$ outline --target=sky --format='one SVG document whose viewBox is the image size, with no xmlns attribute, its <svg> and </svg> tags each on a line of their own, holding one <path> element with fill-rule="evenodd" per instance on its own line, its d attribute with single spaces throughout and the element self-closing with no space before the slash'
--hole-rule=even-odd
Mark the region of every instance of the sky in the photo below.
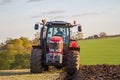
<svg viewBox="0 0 120 80">
<path fill-rule="evenodd" d="M 5 42 L 6 39 L 11 38 L 18 38 L 22 36 L 24 37 L 28 37 L 31 41 L 34 37 L 34 35 L 37 31 L 34 30 L 34 24 L 37 22 L 41 22 L 42 19 L 46 19 L 48 21 L 53 21 L 57 20 L 71 22 L 72 24 L 75 19 L 78 24 L 81 24 L 84 37 L 90 36 L 91 35 L 98 34 L 101 32 L 105 32 L 109 35 L 120 34 L 120 0 L 0 0 L 0 43 L 3 42 Z"/>
</svg>

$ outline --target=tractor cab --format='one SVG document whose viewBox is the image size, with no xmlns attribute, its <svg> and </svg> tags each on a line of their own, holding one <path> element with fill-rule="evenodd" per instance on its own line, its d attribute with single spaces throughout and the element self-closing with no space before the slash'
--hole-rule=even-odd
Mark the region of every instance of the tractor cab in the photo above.
<svg viewBox="0 0 120 80">
<path fill-rule="evenodd" d="M 54 37 L 54 39 L 61 39 L 59 38 L 60 36 L 65 47 L 63 48 L 66 49 L 67 48 L 69 43 L 70 37 L 70 29 L 68 25 L 65 25 L 68 23 L 60 21 L 59 22 L 57 21 L 58 22 L 55 21 L 53 22 L 48 23 L 49 25 L 47 25 L 47 29 L 46 38 L 47 46 L 50 42 L 52 37 Z M 50 25 L 50 24 L 51 24 L 52 25 Z"/>
</svg>

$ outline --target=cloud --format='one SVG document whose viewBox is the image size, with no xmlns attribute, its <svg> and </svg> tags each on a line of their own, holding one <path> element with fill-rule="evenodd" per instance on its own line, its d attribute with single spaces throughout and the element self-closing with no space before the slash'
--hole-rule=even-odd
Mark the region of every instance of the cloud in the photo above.
<svg viewBox="0 0 120 80">
<path fill-rule="evenodd" d="M 46 1 L 44 0 L 28 0 L 28 2 L 35 2 L 42 1 Z"/>
<path fill-rule="evenodd" d="M 85 12 L 87 13 L 83 12 L 85 13 L 80 13 L 79 15 L 79 13 L 71 15 L 69 13 L 69 15 L 65 13 L 68 11 L 62 10 L 53 10 L 51 11 L 42 12 L 38 15 L 32 16 L 32 18 L 35 18 L 44 17 L 42 16 L 47 17 L 51 17 L 53 19 L 57 19 L 70 18 L 80 17 L 89 16 L 100 15 L 105 13 L 105 11 L 100 11 L 96 12 L 98 11 L 94 12 Z"/>
<path fill-rule="evenodd" d="M 61 15 L 59 16 L 52 17 L 55 19 L 64 18 L 67 16 Z"/>
<path fill-rule="evenodd" d="M 80 17 L 89 16 L 100 15 L 106 13 L 103 11 L 96 12 L 98 11 L 94 12 L 89 12 L 78 14 L 69 15 L 65 15 L 65 12 L 67 11 L 63 10 L 54 10 L 52 11 L 42 12 L 40 15 L 32 16 L 32 18 L 37 18 L 43 16 L 49 16 L 50 17 L 51 16 L 55 19 L 63 18 L 70 17 L 74 17 L 72 18 L 76 17 Z M 62 13 L 63 13 L 63 14 L 62 15 Z"/>
<path fill-rule="evenodd" d="M 12 2 L 16 0 L 0 0 L 0 5 L 4 5 Z M 35 2 L 42 1 L 46 1 L 44 0 L 27 0 L 27 2 Z"/>
<path fill-rule="evenodd" d="M 4 5 L 5 4 L 10 3 L 14 0 L 1 0 L 0 3 L 0 5 Z"/>
<path fill-rule="evenodd" d="M 35 15 L 37 16 L 32 16 L 32 18 L 38 18 L 42 16 L 40 15 Z"/>
<path fill-rule="evenodd" d="M 38 15 L 32 16 L 32 18 L 37 18 L 43 16 L 52 16 L 50 15 L 55 16 L 55 18 L 64 17 L 59 15 L 62 13 L 65 13 L 67 11 L 63 10 L 51 10 L 53 11 L 42 12 Z M 60 16 L 57 16 L 58 15 Z"/>
<path fill-rule="evenodd" d="M 78 17 L 85 16 L 98 15 L 104 14 L 104 11 L 100 12 L 92 12 L 84 13 L 80 14 L 72 15 L 72 17 Z"/>
<path fill-rule="evenodd" d="M 46 15 L 58 14 L 66 12 L 63 10 L 54 10 L 52 11 L 44 12 L 41 14 Z"/>
</svg>

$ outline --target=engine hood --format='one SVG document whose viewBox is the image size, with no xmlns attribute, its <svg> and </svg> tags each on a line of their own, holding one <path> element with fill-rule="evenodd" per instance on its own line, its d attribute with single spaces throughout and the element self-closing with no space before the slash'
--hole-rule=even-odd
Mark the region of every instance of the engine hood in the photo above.
<svg viewBox="0 0 120 80">
<path fill-rule="evenodd" d="M 51 43 L 54 42 L 52 43 L 57 42 L 55 43 L 59 42 L 63 42 L 63 41 L 62 37 L 58 36 L 54 36 L 50 38 L 50 41 Z"/>
</svg>

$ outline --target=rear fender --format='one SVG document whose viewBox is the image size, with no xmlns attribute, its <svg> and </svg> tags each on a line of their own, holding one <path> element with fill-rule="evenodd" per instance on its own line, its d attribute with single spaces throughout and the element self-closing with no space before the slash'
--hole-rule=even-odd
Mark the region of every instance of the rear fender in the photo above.
<svg viewBox="0 0 120 80">
<path fill-rule="evenodd" d="M 80 46 L 79 48 L 78 44 L 76 40 L 71 40 L 69 46 L 69 50 L 76 50 L 80 51 Z"/>
</svg>

